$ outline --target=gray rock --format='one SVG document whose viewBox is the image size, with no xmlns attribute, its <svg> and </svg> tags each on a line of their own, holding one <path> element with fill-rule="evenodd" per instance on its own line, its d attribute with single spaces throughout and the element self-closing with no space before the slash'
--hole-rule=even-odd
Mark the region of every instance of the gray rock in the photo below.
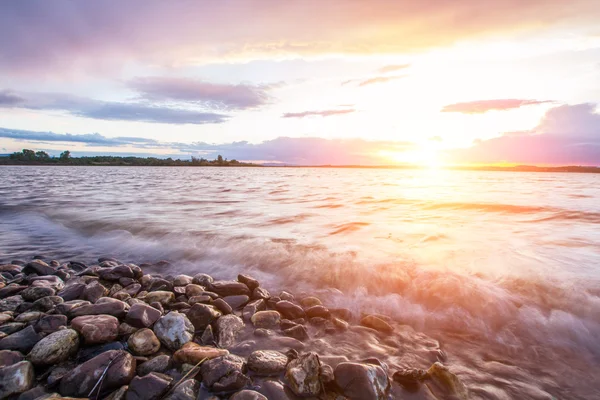
<svg viewBox="0 0 600 400">
<path fill-rule="evenodd" d="M 19 305 L 20 305 L 26 301 L 19 295 L 14 295 L 0 300 L 0 312 L 9 311 L 15 311 Z"/>
<path fill-rule="evenodd" d="M 36 332 L 41 333 L 51 333 L 57 331 L 62 327 L 67 325 L 68 320 L 66 315 L 55 314 L 51 315 L 44 315 L 38 320 L 34 326 Z"/>
<path fill-rule="evenodd" d="M 2 333 L 6 335 L 10 335 L 23 329 L 26 325 L 25 323 L 19 322 L 11 322 L 3 324 L 0 328 L 0 333 Z"/>
<path fill-rule="evenodd" d="M 266 302 L 262 299 L 258 299 L 260 300 L 254 300 L 246 305 L 244 307 L 242 313 L 243 319 L 246 321 L 250 321 L 253 315 L 259 311 L 264 311 L 266 308 Z"/>
<path fill-rule="evenodd" d="M 216 307 L 209 305 L 199 303 L 195 303 L 187 313 L 187 316 L 197 332 L 202 332 L 209 325 L 214 321 L 218 319 L 222 314 Z"/>
<path fill-rule="evenodd" d="M 208 287 L 214 280 L 211 276 L 203 273 L 199 273 L 193 277 L 193 283 L 204 287 Z"/>
<path fill-rule="evenodd" d="M 309 339 L 309 335 L 308 332 L 304 326 L 300 325 L 296 325 L 292 327 L 284 330 L 281 332 L 286 336 L 291 337 L 300 341 L 305 341 Z"/>
<path fill-rule="evenodd" d="M 297 358 L 290 361 L 287 366 L 285 377 L 288 385 L 295 395 L 302 397 L 318 396 L 321 390 L 321 385 L 319 377 L 320 371 L 320 363 L 318 355 L 315 353 L 311 352 L 302 355 Z"/>
<path fill-rule="evenodd" d="M 79 335 L 74 329 L 65 329 L 50 334 L 35 344 L 28 357 L 33 364 L 40 365 L 49 365 L 58 363 L 66 360 L 77 352 L 79 345 Z"/>
<path fill-rule="evenodd" d="M 0 398 L 5 399 L 12 395 L 22 393 L 32 388 L 35 378 L 33 365 L 27 361 L 22 361 L 17 363 L 0 369 Z"/>
<path fill-rule="evenodd" d="M 31 310 L 36 311 L 41 311 L 46 312 L 54 309 L 56 305 L 65 302 L 62 298 L 58 296 L 47 296 L 34 301 Z"/>
<path fill-rule="evenodd" d="M 168 396 L 165 397 L 164 400 L 197 400 L 200 387 L 200 382 L 195 379 L 187 379 L 175 387 Z"/>
<path fill-rule="evenodd" d="M 187 317 L 183 314 L 173 311 L 159 319 L 154 325 L 153 331 L 162 343 L 167 347 L 173 351 L 175 351 L 182 347 L 186 343 L 192 340 L 194 335 L 194 326 Z"/>
<path fill-rule="evenodd" d="M 235 315 L 231 314 L 220 317 L 215 324 L 217 337 L 217 343 L 220 347 L 225 348 L 233 345 L 236 341 L 238 334 L 246 327 L 242 319 Z"/>
<path fill-rule="evenodd" d="M 233 309 L 231 305 L 228 303 L 222 298 L 217 298 L 213 300 L 212 305 L 216 307 L 221 313 L 225 315 L 233 313 Z"/>
<path fill-rule="evenodd" d="M 22 330 L 12 334 L 6 337 L 0 341 L 0 350 L 16 350 L 21 352 L 25 354 L 29 352 L 37 342 L 41 340 L 41 336 L 36 332 L 32 325 Z"/>
<path fill-rule="evenodd" d="M 255 391 L 251 390 L 243 390 L 238 392 L 237 392 L 229 398 L 231 399 L 229 400 L 268 400 L 267 397 L 266 397 L 259 393 Z"/>
<path fill-rule="evenodd" d="M 241 308 L 247 304 L 250 299 L 249 296 L 245 295 L 236 295 L 232 296 L 227 296 L 222 299 L 234 310 L 236 310 Z"/>
<path fill-rule="evenodd" d="M 201 366 L 201 371 L 202 381 L 204 385 L 215 392 L 226 391 L 232 391 L 239 390 L 251 381 L 242 372 L 244 364 L 244 359 L 235 355 L 230 354 L 225 356 L 211 359 L 204 362 Z"/>
<path fill-rule="evenodd" d="M 134 327 L 141 328 L 147 328 L 152 326 L 162 315 L 160 311 L 146 304 L 137 303 L 132 305 L 125 318 L 125 322 L 130 325 Z"/>
<path fill-rule="evenodd" d="M 130 383 L 125 398 L 127 400 L 159 400 L 167 390 L 172 380 L 172 378 L 166 375 L 154 372 L 142 377 L 136 376 Z"/>
<path fill-rule="evenodd" d="M 74 284 L 69 284 L 63 289 L 56 294 L 62 298 L 66 302 L 73 300 L 79 299 L 83 292 L 86 286 L 84 283 L 72 283 Z"/>
<path fill-rule="evenodd" d="M 260 350 L 252 353 L 248 358 L 248 369 L 257 374 L 265 376 L 276 375 L 286 370 L 288 359 L 286 355 L 277 351 L 269 350 Z"/>
<path fill-rule="evenodd" d="M 275 308 L 282 316 L 291 320 L 302 318 L 306 317 L 304 310 L 299 306 L 286 300 L 283 300 L 276 303 Z"/>
<path fill-rule="evenodd" d="M 147 328 L 144 328 L 137 331 L 130 336 L 127 342 L 128 346 L 136 355 L 145 356 L 153 354 L 157 352 L 160 348 L 160 342 L 152 330 Z"/>
<path fill-rule="evenodd" d="M 172 362 L 171 357 L 167 355 L 159 355 L 143 363 L 137 367 L 137 374 L 141 376 L 147 375 L 152 372 L 158 372 L 163 373 L 172 367 Z"/>
<path fill-rule="evenodd" d="M 350 400 L 386 400 L 390 385 L 389 380 L 385 371 L 380 365 L 349 362 L 344 362 L 337 365 L 334 371 L 335 381 L 340 388 L 343 394 Z"/>
<path fill-rule="evenodd" d="M 53 296 L 55 293 L 54 289 L 50 287 L 28 287 L 27 289 L 23 290 L 20 294 L 25 301 L 33 302 L 41 298 L 49 296 Z"/>
<path fill-rule="evenodd" d="M 4 368 L 3 367 L 12 365 L 21 361 L 23 361 L 24 357 L 23 356 L 20 352 L 16 351 L 6 350 L 0 350 L 0 368 Z"/>
<path fill-rule="evenodd" d="M 251 292 L 248 287 L 244 284 L 240 282 L 232 281 L 217 281 L 210 284 L 209 288 L 212 291 L 223 297 L 228 296 L 239 295 L 243 295 L 250 296 Z"/>
</svg>

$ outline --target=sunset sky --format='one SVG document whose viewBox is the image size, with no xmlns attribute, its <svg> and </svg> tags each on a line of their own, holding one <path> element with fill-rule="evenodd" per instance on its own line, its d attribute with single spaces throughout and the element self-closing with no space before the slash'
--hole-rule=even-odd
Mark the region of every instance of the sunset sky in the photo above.
<svg viewBox="0 0 600 400">
<path fill-rule="evenodd" d="M 331 0 L 276 1 L 268 0 L 179 1 L 41 1 L 19 0 L 0 3 L 0 154 L 30 148 L 56 154 L 68 148 L 75 155 L 110 154 L 188 158 L 192 155 L 214 159 L 218 153 L 230 159 L 295 164 L 508 164 L 600 165 L 600 0 L 483 0 L 375 1 Z"/>
</svg>

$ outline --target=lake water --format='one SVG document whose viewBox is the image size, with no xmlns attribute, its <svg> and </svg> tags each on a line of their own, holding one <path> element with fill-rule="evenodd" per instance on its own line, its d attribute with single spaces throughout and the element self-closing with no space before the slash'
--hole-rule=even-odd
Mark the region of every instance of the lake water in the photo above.
<svg viewBox="0 0 600 400">
<path fill-rule="evenodd" d="M 207 272 L 221 278 L 234 278 L 239 271 L 249 271 L 268 287 L 319 295 L 330 307 L 347 307 L 356 314 L 375 311 L 406 325 L 407 340 L 414 344 L 402 354 L 383 351 L 385 344 L 370 343 L 366 348 L 375 349 L 392 365 L 410 363 L 410 351 L 425 351 L 430 339 L 447 354 L 447 362 L 470 387 L 475 398 L 600 399 L 600 241 L 600 174 L 586 174 L 370 169 L 78 167 L 1 167 L 0 178 L 0 261 L 27 259 L 38 253 L 55 259 L 91 262 L 104 254 L 135 263 L 168 260 L 172 265 L 167 273 Z M 425 363 L 424 358 L 415 357 L 414 364 Z"/>
</svg>

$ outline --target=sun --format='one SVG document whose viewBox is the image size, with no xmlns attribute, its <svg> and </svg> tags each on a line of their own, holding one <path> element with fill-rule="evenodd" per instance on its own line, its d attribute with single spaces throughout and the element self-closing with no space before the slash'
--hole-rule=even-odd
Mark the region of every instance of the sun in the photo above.
<svg viewBox="0 0 600 400">
<path fill-rule="evenodd" d="M 380 154 L 384 158 L 397 164 L 409 164 L 434 169 L 442 168 L 444 165 L 439 153 L 439 149 L 433 146 L 420 146 L 414 149 L 402 152 L 386 151 L 381 151 Z"/>
</svg>

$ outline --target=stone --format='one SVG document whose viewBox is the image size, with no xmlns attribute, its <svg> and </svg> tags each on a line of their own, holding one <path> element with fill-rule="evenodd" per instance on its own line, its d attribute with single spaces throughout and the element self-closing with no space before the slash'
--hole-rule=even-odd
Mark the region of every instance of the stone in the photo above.
<svg viewBox="0 0 600 400">
<path fill-rule="evenodd" d="M 91 303 L 87 301 L 79 300 L 69 300 L 71 301 L 66 301 L 57 305 L 56 304 L 55 311 L 61 314 L 68 315 L 70 315 L 72 311 L 79 307 L 87 305 L 91 305 Z"/>
<path fill-rule="evenodd" d="M 0 350 L 0 368 L 4 368 L 3 367 L 12 365 L 21 361 L 23 361 L 24 357 L 23 356 L 20 352 L 16 351 L 6 350 Z"/>
<path fill-rule="evenodd" d="M 3 324 L 0 328 L 0 333 L 2 333 L 6 335 L 10 335 L 21 330 L 25 328 L 26 324 L 21 322 L 11 322 Z"/>
<path fill-rule="evenodd" d="M 305 309 L 306 316 L 309 318 L 313 318 L 318 317 L 326 319 L 330 318 L 331 315 L 329 311 L 326 307 L 320 305 L 316 305 Z"/>
<path fill-rule="evenodd" d="M 0 300 L 0 312 L 9 311 L 15 311 L 19 305 L 20 305 L 25 302 L 23 298 L 19 295 L 14 295 Z"/>
<path fill-rule="evenodd" d="M 37 300 L 33 302 L 33 306 L 31 308 L 32 311 L 40 311 L 47 312 L 55 308 L 56 305 L 65 302 L 62 298 L 58 296 L 47 296 Z"/>
<path fill-rule="evenodd" d="M 166 375 L 154 372 L 152 372 L 142 377 L 137 376 L 130 382 L 125 399 L 128 400 L 159 400 L 167 390 L 172 380 L 172 378 Z"/>
<path fill-rule="evenodd" d="M 214 280 L 211 276 L 203 273 L 199 273 L 193 277 L 193 283 L 204 287 L 208 287 Z"/>
<path fill-rule="evenodd" d="M 104 314 L 113 316 L 117 318 L 122 318 L 126 315 L 129 306 L 125 303 L 121 301 L 114 299 L 107 298 L 103 297 L 96 302 L 96 304 L 87 305 L 79 306 L 72 310 L 69 314 L 72 317 L 92 315 L 102 315 Z M 113 301 L 107 302 L 101 301 L 104 299 L 109 299 Z"/>
<path fill-rule="evenodd" d="M 131 268 L 125 265 L 120 265 L 110 268 L 102 268 L 97 271 L 98 275 L 103 279 L 109 281 L 117 281 L 121 278 L 135 278 L 134 274 Z"/>
<path fill-rule="evenodd" d="M 305 344 L 297 339 L 290 337 L 281 337 L 277 336 L 277 337 L 270 338 L 272 343 L 282 347 L 286 347 L 297 350 L 303 350 L 306 346 Z"/>
<path fill-rule="evenodd" d="M 193 283 L 193 277 L 187 275 L 181 274 L 182 275 L 177 275 L 173 280 L 173 285 L 176 286 L 185 286 Z"/>
<path fill-rule="evenodd" d="M 209 305 L 199 303 L 195 303 L 187 313 L 188 318 L 193 325 L 196 331 L 199 332 L 203 331 L 206 327 L 219 318 L 222 314 L 216 307 Z"/>
<path fill-rule="evenodd" d="M 394 373 L 392 379 L 406 389 L 411 392 L 416 392 L 419 388 L 421 382 L 428 378 L 427 372 L 421 369 L 410 368 L 408 369 L 400 369 Z"/>
<path fill-rule="evenodd" d="M 108 294 L 108 290 L 101 284 L 97 281 L 93 281 L 85 287 L 81 296 L 81 299 L 89 301 L 92 303 L 94 303 L 102 297 Z"/>
<path fill-rule="evenodd" d="M 229 351 L 225 349 L 199 345 L 193 342 L 189 342 L 181 346 L 183 347 L 175 352 L 173 357 L 176 362 L 182 363 L 186 363 L 194 365 L 204 359 L 210 359 L 227 355 Z"/>
<path fill-rule="evenodd" d="M 88 347 L 81 348 L 77 355 L 77 362 L 82 363 L 91 359 L 105 352 L 112 350 L 124 350 L 125 348 L 122 342 L 114 341 L 116 342 L 112 342 Z"/>
<path fill-rule="evenodd" d="M 185 315 L 172 310 L 172 312 L 162 317 L 155 323 L 153 328 L 154 332 L 161 342 L 168 348 L 173 351 L 175 351 L 182 347 L 184 344 L 191 341 L 194 335 L 194 326 Z"/>
<path fill-rule="evenodd" d="M 195 379 L 188 379 L 175 386 L 172 390 L 163 400 L 195 400 L 198 398 L 198 394 L 200 390 L 200 382 Z"/>
<path fill-rule="evenodd" d="M 190 304 L 192 306 L 197 303 L 210 303 L 212 299 L 210 296 L 206 295 L 201 295 L 197 296 L 194 296 L 190 298 L 189 297 L 188 304 Z"/>
<path fill-rule="evenodd" d="M 107 397 L 103 400 L 125 400 L 126 393 L 129 387 L 128 385 L 124 385 L 112 393 Z"/>
<path fill-rule="evenodd" d="M 273 380 L 267 380 L 263 382 L 260 388 L 261 393 L 266 396 L 270 400 L 291 400 L 293 395 L 294 394 L 289 393 L 291 390 L 285 388 L 281 382 Z"/>
<path fill-rule="evenodd" d="M 49 275 L 45 275 L 47 276 L 28 277 L 29 281 L 31 287 L 49 287 L 55 289 L 55 291 L 59 291 L 63 289 L 65 284 L 63 280 L 57 276 Z"/>
<path fill-rule="evenodd" d="M 285 378 L 289 387 L 295 395 L 302 397 L 318 396 L 321 391 L 321 385 L 319 377 L 320 369 L 320 363 L 318 355 L 314 352 L 310 352 L 299 356 L 299 357 L 290 361 L 286 368 Z"/>
<path fill-rule="evenodd" d="M 76 353 L 79 347 L 79 335 L 74 329 L 65 329 L 50 334 L 35 344 L 28 356 L 28 358 L 34 365 L 50 365 L 59 363 L 68 359 L 68 358 Z"/>
<path fill-rule="evenodd" d="M 259 300 L 254 300 L 246 305 L 244 307 L 242 313 L 243 319 L 246 321 L 250 321 L 252 316 L 257 312 L 260 311 L 264 311 L 266 308 L 266 302 L 262 299 L 257 299 Z"/>
<path fill-rule="evenodd" d="M 103 392 L 109 393 L 125 385 L 129 384 L 135 375 L 136 360 L 130 354 L 124 351 L 111 350 L 103 353 L 89 360 L 78 366 L 64 376 L 60 382 L 59 391 L 63 396 L 82 397 L 87 397 L 106 369 L 106 373 L 102 382 L 102 388 Z"/>
<path fill-rule="evenodd" d="M 362 326 L 377 330 L 377 331 L 388 334 L 393 332 L 393 328 L 386 322 L 382 319 L 374 315 L 369 315 L 363 318 L 362 318 L 360 322 Z"/>
<path fill-rule="evenodd" d="M 121 323 L 119 326 L 119 331 L 118 329 L 119 335 L 125 336 L 130 335 L 140 329 L 135 327 L 134 327 L 126 323 Z"/>
<path fill-rule="evenodd" d="M 33 387 L 35 375 L 33 365 L 27 361 L 22 361 L 12 365 L 0 368 L 0 398 L 5 399 L 12 395 L 14 395 L 25 392 Z"/>
<path fill-rule="evenodd" d="M 386 400 L 390 386 L 389 380 L 385 371 L 380 365 L 349 362 L 342 362 L 335 367 L 334 374 L 336 383 L 346 397 L 351 400 Z"/>
<path fill-rule="evenodd" d="M 246 327 L 242 319 L 235 315 L 231 314 L 220 317 L 215 324 L 216 331 L 217 341 L 218 346 L 224 348 L 232 346 L 235 342 L 239 333 Z"/>
<path fill-rule="evenodd" d="M 352 313 L 350 310 L 343 308 L 339 308 L 335 309 L 329 309 L 329 310 L 332 315 L 345 321 L 350 321 L 352 318 Z"/>
<path fill-rule="evenodd" d="M 152 330 L 147 328 L 144 328 L 137 331 L 130 336 L 127 342 L 128 346 L 134 353 L 138 355 L 145 356 L 153 354 L 157 352 L 160 348 L 160 342 Z"/>
<path fill-rule="evenodd" d="M 300 300 L 300 305 L 306 309 L 314 306 L 318 306 L 322 305 L 322 302 L 318 298 L 311 296 L 307 297 L 305 297 Z"/>
<path fill-rule="evenodd" d="M 168 355 L 159 355 L 143 363 L 137 367 L 137 374 L 141 376 L 147 375 L 149 373 L 154 372 L 158 372 L 162 373 L 166 371 L 171 368 L 172 364 L 171 359 Z"/>
<path fill-rule="evenodd" d="M 257 392 L 253 390 L 244 390 L 237 392 L 230 397 L 230 400 L 267 400 L 269 399 L 258 392 Z"/>
<path fill-rule="evenodd" d="M 239 282 L 243 283 L 244 284 L 248 287 L 250 291 L 252 291 L 260 286 L 259 282 L 255 279 L 248 275 L 244 274 L 239 274 L 237 278 Z"/>
<path fill-rule="evenodd" d="M 153 278 L 150 282 L 146 289 L 148 292 L 161 291 L 172 292 L 174 288 L 172 283 L 169 281 L 165 279 L 159 278 Z"/>
<path fill-rule="evenodd" d="M 69 284 L 63 289 L 56 294 L 62 298 L 66 302 L 73 300 L 79 299 L 85 289 L 86 285 L 82 283 L 72 283 L 74 284 Z"/>
<path fill-rule="evenodd" d="M 439 362 L 435 362 L 427 371 L 427 378 L 428 376 L 427 386 L 436 397 L 442 399 L 463 400 L 467 400 L 469 397 L 468 389 L 457 376 L 453 373 L 445 366 Z"/>
<path fill-rule="evenodd" d="M 200 370 L 203 384 L 208 388 L 215 392 L 228 391 L 235 391 L 241 389 L 250 382 L 249 378 L 244 375 L 242 371 L 244 364 L 244 359 L 232 354 L 210 359 L 201 364 Z"/>
<path fill-rule="evenodd" d="M 34 273 L 41 276 L 46 275 L 50 275 L 55 274 L 56 270 L 48 265 L 48 264 L 41 260 L 34 260 L 26 264 L 25 268 L 23 268 L 23 273 L 28 274 Z"/>
<path fill-rule="evenodd" d="M 34 328 L 38 333 L 51 333 L 57 331 L 63 327 L 67 325 L 68 320 L 66 315 L 56 314 L 50 315 L 44 315 L 35 323 Z"/>
<path fill-rule="evenodd" d="M 244 284 L 240 282 L 232 281 L 217 281 L 211 283 L 209 287 L 211 291 L 212 291 L 223 297 L 237 295 L 243 295 L 250 296 L 251 293 L 248 287 Z"/>
<path fill-rule="evenodd" d="M 290 328 L 283 330 L 282 332 L 284 335 L 301 341 L 305 341 L 309 339 L 309 335 L 308 332 L 304 326 L 300 325 L 297 325 Z"/>
<path fill-rule="evenodd" d="M 119 323 L 118 319 L 110 315 L 87 315 L 74 318 L 71 322 L 71 327 L 81 334 L 84 338 L 86 344 L 96 344 L 105 343 L 113 341 L 118 337 L 119 331 Z"/>
<path fill-rule="evenodd" d="M 175 297 L 173 293 L 169 291 L 154 291 L 149 293 L 145 296 L 144 300 L 149 304 L 156 302 L 160 303 L 161 305 L 165 306 L 174 301 Z"/>
<path fill-rule="evenodd" d="M 37 386 L 24 392 L 19 396 L 17 400 L 34 400 L 42 398 L 46 398 L 49 394 L 43 386 Z"/>
<path fill-rule="evenodd" d="M 214 306 L 224 315 L 233 313 L 233 309 L 231 305 L 221 298 L 217 298 L 213 300 L 212 305 Z"/>
<path fill-rule="evenodd" d="M 286 300 L 283 300 L 276 303 L 275 308 L 283 317 L 291 320 L 305 317 L 305 313 L 303 309 L 299 306 Z"/>
<path fill-rule="evenodd" d="M 11 315 L 12 313 L 8 312 L 10 313 L 0 313 L 0 325 L 4 324 L 13 320 L 13 316 Z"/>
<path fill-rule="evenodd" d="M 115 284 L 112 285 L 108 291 L 107 297 L 111 297 L 111 298 L 117 293 L 123 289 L 123 286 L 115 283 Z"/>
<path fill-rule="evenodd" d="M 15 350 L 25 354 L 29 352 L 37 342 L 41 340 L 41 336 L 36 332 L 32 325 L 27 327 L 0 340 L 0 350 Z"/>
<path fill-rule="evenodd" d="M 137 328 L 147 328 L 152 326 L 162 315 L 160 311 L 148 305 L 144 304 L 137 303 L 132 305 L 125 318 L 125 322 L 130 325 Z"/>
<path fill-rule="evenodd" d="M 23 267 L 21 265 L 17 265 L 13 263 L 10 264 L 0 265 L 0 272 L 7 272 L 13 275 L 19 274 L 22 270 Z"/>
<path fill-rule="evenodd" d="M 236 310 L 241 308 L 247 304 L 250 299 L 249 296 L 243 295 L 235 295 L 233 296 L 228 296 L 223 298 L 223 302 L 224 301 L 230 306 L 232 310 Z"/>
<path fill-rule="evenodd" d="M 255 374 L 264 376 L 277 375 L 285 371 L 288 360 L 287 356 L 281 352 L 270 350 L 260 350 L 258 351 L 253 351 L 248 358 L 248 369 L 255 373 Z"/>
<path fill-rule="evenodd" d="M 164 315 L 164 309 L 160 302 L 153 302 L 149 304 L 151 305 L 150 306 L 154 308 L 160 312 L 162 316 L 163 313 Z"/>
<path fill-rule="evenodd" d="M 40 319 L 43 315 L 46 315 L 42 312 L 36 311 L 32 311 L 30 312 L 26 312 L 19 315 L 15 318 L 15 322 L 21 322 L 26 323 Z"/>
<path fill-rule="evenodd" d="M 269 292 L 266 289 L 259 287 L 253 290 L 251 297 L 254 300 L 262 299 L 265 300 L 269 299 L 271 297 Z"/>
<path fill-rule="evenodd" d="M 124 297 L 133 297 L 137 295 L 140 291 L 141 289 L 141 285 L 137 283 L 132 283 L 116 293 L 112 296 L 110 296 L 115 298 Z"/>
<path fill-rule="evenodd" d="M 202 294 L 205 290 L 205 288 L 199 285 L 194 284 L 190 284 L 185 287 L 185 295 L 189 298 L 196 296 L 202 295 Z"/>
<path fill-rule="evenodd" d="M 25 301 L 33 302 L 41 298 L 49 296 L 53 296 L 55 293 L 54 289 L 49 287 L 38 287 L 32 286 L 22 291 L 20 294 Z"/>
<path fill-rule="evenodd" d="M 251 321 L 256 328 L 263 328 L 270 329 L 278 327 L 281 321 L 281 316 L 279 312 L 272 310 L 267 311 L 258 311 L 251 317 Z"/>
</svg>

